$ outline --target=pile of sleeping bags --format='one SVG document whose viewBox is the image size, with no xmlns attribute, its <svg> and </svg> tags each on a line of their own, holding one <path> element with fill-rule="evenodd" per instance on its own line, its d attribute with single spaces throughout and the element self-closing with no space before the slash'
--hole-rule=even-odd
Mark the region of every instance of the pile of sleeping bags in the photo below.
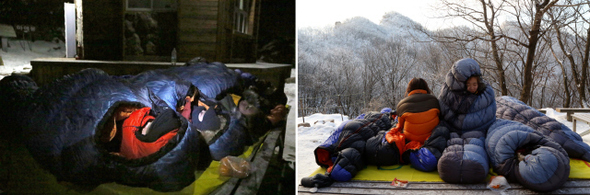
<svg viewBox="0 0 590 195">
<path fill-rule="evenodd" d="M 498 108 L 496 114 L 498 121 L 490 129 L 486 143 L 494 170 L 499 174 L 505 174 L 510 181 L 517 181 L 528 188 L 538 191 L 551 191 L 559 188 L 568 179 L 570 167 L 568 158 L 579 158 L 586 161 L 590 161 L 590 146 L 583 142 L 582 138 L 563 124 L 547 116 L 513 97 L 503 96 L 496 98 Z M 511 120 L 510 123 L 503 119 Z"/>
<path fill-rule="evenodd" d="M 388 107 L 379 112 L 371 112 L 362 114 L 352 120 L 344 121 L 328 139 L 314 150 L 315 159 L 317 164 L 328 169 L 326 174 L 318 174 L 312 177 L 303 178 L 301 182 L 303 186 L 314 187 L 323 187 L 331 185 L 335 181 L 349 181 L 361 170 L 367 165 L 386 166 L 400 164 L 402 156 L 395 143 L 389 143 L 386 139 L 387 132 L 398 122 L 394 120 L 395 114 Z M 422 147 L 407 154 L 413 166 L 428 169 L 427 167 L 436 167 L 436 160 L 440 157 L 442 149 L 446 146 L 446 139 L 448 139 L 448 130 L 443 126 L 435 128 Z"/>
<path fill-rule="evenodd" d="M 480 183 L 484 182 L 488 174 L 489 168 L 488 157 L 484 147 L 484 143 L 487 131 L 490 126 L 495 120 L 496 106 L 494 90 L 485 83 L 479 83 L 479 87 L 477 93 L 473 94 L 466 91 L 465 83 L 471 76 L 481 76 L 480 68 L 476 61 L 472 59 L 463 59 L 456 62 L 452 67 L 447 76 L 439 97 L 442 123 L 448 127 L 451 133 L 450 139 L 438 163 L 439 176 L 446 182 L 453 183 Z"/>
<path fill-rule="evenodd" d="M 314 151 L 316 163 L 322 167 L 328 168 L 328 174 L 331 179 L 338 181 L 348 181 L 354 177 L 358 171 L 362 170 L 367 163 L 387 164 L 392 163 L 397 163 L 399 160 L 399 154 L 396 147 L 386 144 L 380 149 L 387 152 L 375 152 L 370 155 L 369 162 L 365 162 L 364 158 L 366 145 L 381 145 L 385 132 L 391 128 L 393 122 L 389 110 L 385 109 L 381 112 L 370 112 L 362 115 L 352 120 L 344 121 L 337 129 L 324 143 L 317 147 Z M 366 141 L 372 139 L 370 143 Z M 372 141 L 377 142 L 377 144 L 373 143 Z"/>
<path fill-rule="evenodd" d="M 200 61 L 191 61 L 185 66 L 145 72 L 135 76 L 111 76 L 100 70 L 88 69 L 64 77 L 37 89 L 33 81 L 12 76 L 6 77 L 3 82 L 14 79 L 19 81 L 0 86 L 3 91 L 7 85 L 17 92 L 28 91 L 21 108 L 14 110 L 15 115 L 22 117 L 17 122 L 22 128 L 22 136 L 33 158 L 60 181 L 70 182 L 78 185 L 97 186 L 102 183 L 115 182 L 125 185 L 147 187 L 159 191 L 178 191 L 195 181 L 194 170 L 202 170 L 208 167 L 212 159 L 218 159 L 231 154 L 236 155 L 242 153 L 245 147 L 262 133 L 256 132 L 268 130 L 268 123 L 260 123 L 267 126 L 256 129 L 250 127 L 258 125 L 240 114 L 236 107 L 221 106 L 220 111 L 230 117 L 221 135 L 232 134 L 234 140 L 224 139 L 217 139 L 207 143 L 199 130 L 192 127 L 188 120 L 175 111 L 173 118 L 180 126 L 176 135 L 171 139 L 158 151 L 145 157 L 136 159 L 127 159 L 109 150 L 100 140 L 102 129 L 106 128 L 107 121 L 112 119 L 118 107 L 150 107 L 153 114 L 157 115 L 167 109 L 175 109 L 179 100 L 184 99 L 191 85 L 196 86 L 204 96 L 212 99 L 225 97 L 229 93 L 241 94 L 256 86 L 246 86 L 247 82 L 256 85 L 254 76 L 229 69 L 223 63 L 208 63 Z M 265 99 L 265 94 L 256 94 L 262 90 L 250 90 L 255 98 L 249 98 L 250 104 L 257 105 L 268 104 L 268 100 L 264 103 L 256 102 Z M 263 109 L 257 117 L 264 118 L 268 111 Z M 286 104 L 286 97 L 279 102 Z M 235 140 L 247 140 L 236 143 Z"/>
<path fill-rule="evenodd" d="M 567 153 L 569 157 L 582 159 L 590 163 L 590 147 L 588 144 L 584 143 L 580 135 L 574 132 L 566 126 L 552 118 L 549 117 L 515 98 L 507 96 L 497 97 L 498 107 L 495 117 L 502 119 L 506 119 L 516 121 L 525 124 L 543 135 L 551 138 L 561 146 Z"/>
</svg>

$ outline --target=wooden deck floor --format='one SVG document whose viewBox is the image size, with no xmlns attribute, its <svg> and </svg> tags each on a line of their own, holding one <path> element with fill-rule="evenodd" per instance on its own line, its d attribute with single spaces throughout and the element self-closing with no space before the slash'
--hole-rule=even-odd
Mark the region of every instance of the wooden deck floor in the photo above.
<svg viewBox="0 0 590 195">
<path fill-rule="evenodd" d="M 486 189 L 486 184 L 450 184 L 442 182 L 411 182 L 404 188 L 398 188 L 391 186 L 391 182 L 377 181 L 354 181 L 352 182 L 336 182 L 329 187 L 323 188 L 318 188 L 316 192 L 312 192 L 312 188 L 298 186 L 298 194 L 302 195 L 307 194 L 393 194 L 435 194 L 439 195 L 446 194 L 451 194 L 455 195 L 460 194 L 500 194 L 487 188 Z M 542 193 L 545 194 L 590 194 L 590 180 L 569 180 L 559 189 L 549 193 Z M 505 192 L 508 194 L 538 194 L 540 193 L 527 189 L 518 183 L 510 183 L 511 187 Z"/>
</svg>

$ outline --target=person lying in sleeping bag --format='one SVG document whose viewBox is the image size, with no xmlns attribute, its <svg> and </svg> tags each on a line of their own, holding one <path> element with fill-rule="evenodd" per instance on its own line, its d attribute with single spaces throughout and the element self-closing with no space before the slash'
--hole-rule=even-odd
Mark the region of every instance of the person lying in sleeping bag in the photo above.
<svg viewBox="0 0 590 195">
<path fill-rule="evenodd" d="M 156 117 L 150 112 L 151 108 L 145 107 L 135 111 L 123 122 L 122 129 L 122 138 L 120 152 L 121 155 L 128 159 L 135 159 L 147 156 L 156 152 L 178 133 L 178 129 L 181 125 L 179 121 L 173 119 L 178 117 L 173 110 L 169 109 L 165 110 Z"/>
<path fill-rule="evenodd" d="M 221 121 L 217 116 L 218 111 L 214 110 L 218 108 L 216 102 L 207 97 L 199 91 L 199 89 L 192 85 L 183 101 L 178 101 L 177 111 L 179 111 L 183 117 L 187 118 L 197 129 L 202 130 L 214 130 L 219 129 L 221 125 Z"/>
</svg>

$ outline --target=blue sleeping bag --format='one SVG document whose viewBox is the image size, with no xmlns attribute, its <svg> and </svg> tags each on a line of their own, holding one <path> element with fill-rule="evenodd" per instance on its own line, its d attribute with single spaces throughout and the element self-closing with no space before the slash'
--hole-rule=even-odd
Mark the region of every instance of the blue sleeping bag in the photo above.
<svg viewBox="0 0 590 195">
<path fill-rule="evenodd" d="M 570 172 L 569 159 L 565 150 L 558 144 L 548 137 L 519 122 L 501 119 L 498 119 L 489 129 L 487 137 L 485 141 L 487 151 L 490 157 L 490 161 L 494 170 L 497 174 L 505 176 L 511 182 L 518 182 L 529 189 L 543 192 L 552 191 L 558 189 L 567 181 Z"/>
<path fill-rule="evenodd" d="M 70 75 L 40 88 L 33 95 L 34 99 L 28 108 L 30 112 L 23 126 L 27 148 L 35 159 L 46 169 L 56 176 L 57 180 L 70 182 L 81 185 L 95 186 L 102 183 L 115 182 L 132 186 L 144 186 L 160 191 L 177 191 L 191 184 L 195 179 L 194 170 L 203 169 L 209 165 L 211 159 L 207 145 L 199 132 L 190 128 L 186 119 L 177 115 L 175 119 L 180 121 L 181 125 L 178 134 L 157 152 L 146 157 L 138 159 L 130 160 L 107 151 L 99 139 L 101 130 L 107 121 L 112 118 L 114 110 L 120 106 L 151 107 L 157 112 L 166 109 L 162 102 L 147 89 L 133 90 L 124 83 L 108 75 L 102 71 L 94 69 L 87 69 L 76 74 Z M 144 92 L 139 95 L 133 92 Z"/>
<path fill-rule="evenodd" d="M 475 94 L 467 92 L 465 83 L 471 76 L 481 76 L 479 64 L 475 60 L 466 58 L 456 61 L 447 75 L 439 97 L 439 101 L 441 109 L 441 121 L 442 125 L 446 125 L 451 133 L 451 139 L 448 141 L 447 146 L 438 162 L 437 166 L 441 177 L 445 182 L 454 183 L 480 183 L 485 182 L 489 169 L 488 158 L 484 148 L 484 142 L 487 131 L 489 127 L 495 120 L 496 106 L 494 90 L 484 82 L 479 84 L 479 88 Z"/>
<path fill-rule="evenodd" d="M 532 108 L 515 98 L 507 96 L 497 97 L 496 101 L 498 102 L 497 107 L 496 116 L 499 118 L 511 120 L 525 124 L 543 135 L 550 137 L 567 151 L 569 157 L 581 159 L 590 162 L 590 146 L 582 140 L 581 136 L 573 131 L 568 127 L 552 118 L 549 117 L 533 108 Z"/>
</svg>

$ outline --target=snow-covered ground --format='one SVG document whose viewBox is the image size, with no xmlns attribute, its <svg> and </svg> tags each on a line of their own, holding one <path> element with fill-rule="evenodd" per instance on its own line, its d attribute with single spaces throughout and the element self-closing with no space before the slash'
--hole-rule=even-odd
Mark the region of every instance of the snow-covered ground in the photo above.
<svg viewBox="0 0 590 195">
<path fill-rule="evenodd" d="M 283 158 L 288 161 L 295 162 L 296 146 L 296 126 L 295 122 L 297 110 L 295 109 L 297 108 L 295 95 L 296 93 L 296 87 L 297 87 L 296 83 L 286 83 L 284 91 L 288 99 L 287 103 L 290 107 L 290 110 L 287 119 L 286 131 L 285 136 L 285 147 L 283 153 Z M 291 73 L 291 77 L 295 77 L 295 69 L 292 69 Z M 296 167 L 291 167 L 294 168 Z"/>
<path fill-rule="evenodd" d="M 310 123 L 311 127 L 299 127 L 297 131 L 297 177 L 296 179 L 298 186 L 301 178 L 310 176 L 313 172 L 319 168 L 315 161 L 313 150 L 327 139 L 343 121 L 340 114 L 320 114 L 318 113 L 304 118 L 306 123 Z M 573 123 L 567 121 L 565 113 L 561 113 L 549 108 L 544 108 L 547 112 L 546 115 L 566 125 L 568 128 L 573 129 Z M 590 129 L 589 124 L 577 123 L 577 130 L 579 134 Z M 585 143 L 590 144 L 590 135 L 586 135 L 582 137 Z M 314 125 L 315 121 L 328 121 L 333 119 L 335 123 L 327 122 L 319 122 Z M 297 124 L 303 123 L 303 118 L 299 117 L 297 120 Z M 348 120 L 348 116 L 344 116 L 344 121 Z"/>
<path fill-rule="evenodd" d="M 37 58 L 60 57 L 65 57 L 65 44 L 60 41 L 56 42 L 40 41 L 38 40 L 34 42 L 14 39 L 9 39 L 8 43 L 10 47 L 4 48 L 0 51 L 0 55 L 2 59 L 4 65 L 0 67 L 0 79 L 11 74 L 12 72 L 23 74 L 29 73 L 31 69 L 30 61 Z"/>
</svg>

